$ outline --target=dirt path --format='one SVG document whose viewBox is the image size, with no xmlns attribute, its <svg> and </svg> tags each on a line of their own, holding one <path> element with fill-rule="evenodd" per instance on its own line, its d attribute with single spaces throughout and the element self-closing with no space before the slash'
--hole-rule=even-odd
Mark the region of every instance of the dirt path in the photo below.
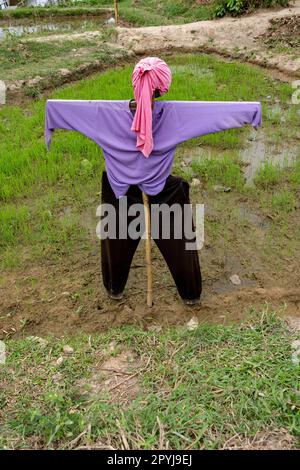
<svg viewBox="0 0 300 470">
<path fill-rule="evenodd" d="M 69 34 L 54 34 L 26 39 L 21 39 L 23 44 L 32 40 L 43 43 L 86 40 L 86 47 L 81 50 L 80 65 L 54 69 L 50 75 L 42 71 L 24 79 L 7 81 L 7 102 L 19 104 L 31 96 L 30 89 L 36 90 L 40 93 L 57 86 L 77 80 L 94 73 L 104 70 L 109 65 L 102 61 L 93 59 L 89 44 L 99 44 L 99 49 L 103 46 L 110 49 L 111 56 L 118 62 L 131 59 L 136 55 L 149 55 L 170 54 L 177 51 L 215 54 L 269 68 L 272 74 L 277 78 L 289 81 L 295 77 L 300 77 L 300 60 L 297 43 L 297 30 L 300 20 L 300 0 L 296 0 L 294 5 L 289 8 L 278 10 L 267 10 L 237 19 L 233 18 L 225 18 L 218 20 L 202 21 L 191 24 L 136 28 L 118 27 L 116 40 L 112 38 L 108 41 L 102 41 L 103 30 Z M 271 28 L 280 35 L 282 28 L 284 40 L 277 48 L 276 37 L 274 43 Z M 269 22 L 285 18 L 286 22 L 279 27 Z M 265 39 L 266 34 L 271 36 L 271 42 Z"/>
<path fill-rule="evenodd" d="M 300 54 L 291 48 L 290 52 L 281 53 L 266 47 L 262 41 L 255 39 L 267 31 L 270 25 L 270 20 L 296 15 L 300 15 L 300 0 L 296 0 L 294 6 L 280 10 L 267 10 L 237 19 L 228 17 L 217 20 L 202 21 L 191 24 L 140 28 L 118 28 L 118 43 L 138 54 L 146 54 L 150 51 L 171 50 L 177 49 L 181 51 L 198 51 L 213 52 L 244 60 L 253 63 L 276 69 L 288 75 L 300 76 Z"/>
</svg>

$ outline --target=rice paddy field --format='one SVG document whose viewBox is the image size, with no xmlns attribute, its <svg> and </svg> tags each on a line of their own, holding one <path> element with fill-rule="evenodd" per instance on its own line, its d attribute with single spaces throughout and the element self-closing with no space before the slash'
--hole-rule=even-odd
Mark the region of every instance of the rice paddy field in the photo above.
<svg viewBox="0 0 300 470">
<path fill-rule="evenodd" d="M 45 96 L 0 107 L 0 339 L 6 344 L 7 362 L 0 366 L 0 447 L 6 449 L 30 448 L 165 449 L 268 448 L 289 449 L 299 447 L 300 415 L 299 364 L 294 351 L 299 338 L 300 186 L 300 107 L 292 102 L 293 89 L 291 83 L 278 81 L 265 71 L 256 67 L 199 54 L 161 55 L 173 69 L 173 84 L 165 100 L 199 100 L 262 101 L 263 125 L 258 131 L 248 128 L 227 131 L 186 142 L 177 149 L 173 172 L 191 182 L 191 202 L 205 204 L 205 244 L 199 254 L 203 277 L 203 294 L 200 304 L 192 307 L 182 305 L 162 257 L 154 246 L 154 308 L 147 309 L 145 299 L 146 275 L 144 265 L 144 247 L 141 243 L 134 259 L 124 299 L 119 303 L 108 299 L 102 286 L 100 267 L 100 243 L 96 236 L 96 209 L 101 199 L 101 175 L 105 165 L 101 149 L 79 133 L 55 131 L 50 153 L 46 151 L 44 140 Z M 64 99 L 131 99 L 132 62 L 51 91 L 48 97 Z M 237 286 L 229 280 L 235 273 L 242 283 Z M 194 327 L 186 327 L 192 317 Z"/>
</svg>

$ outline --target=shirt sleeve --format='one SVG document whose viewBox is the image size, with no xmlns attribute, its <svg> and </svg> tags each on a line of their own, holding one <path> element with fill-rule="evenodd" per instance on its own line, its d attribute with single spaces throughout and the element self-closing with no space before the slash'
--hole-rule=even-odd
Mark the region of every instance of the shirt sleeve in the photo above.
<svg viewBox="0 0 300 470">
<path fill-rule="evenodd" d="M 45 142 L 49 151 L 53 130 L 58 129 L 73 130 L 81 133 L 94 141 L 103 148 L 111 146 L 113 142 L 111 138 L 114 127 L 116 123 L 117 110 L 109 102 L 70 100 L 48 100 L 46 105 L 45 128 Z"/>
<path fill-rule="evenodd" d="M 261 103 L 257 102 L 173 102 L 177 124 L 176 144 L 180 143 L 189 139 L 233 128 L 239 128 L 249 124 L 256 128 L 262 123 Z"/>
</svg>

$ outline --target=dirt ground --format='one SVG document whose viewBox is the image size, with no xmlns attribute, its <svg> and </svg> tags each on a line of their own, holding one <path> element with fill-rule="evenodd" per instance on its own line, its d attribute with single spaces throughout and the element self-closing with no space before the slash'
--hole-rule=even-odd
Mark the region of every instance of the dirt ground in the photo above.
<svg viewBox="0 0 300 470">
<path fill-rule="evenodd" d="M 252 208 L 247 207 L 245 220 L 241 222 L 249 224 L 249 231 L 256 236 L 259 246 L 246 237 L 240 239 L 233 228 L 230 233 L 230 250 L 224 249 L 219 241 L 216 247 L 215 239 L 206 239 L 205 246 L 199 253 L 203 278 L 203 292 L 199 306 L 188 307 L 182 304 L 163 258 L 154 245 L 154 306 L 150 310 L 146 305 L 146 278 L 143 241 L 141 242 L 134 259 L 124 297 L 121 301 L 109 300 L 102 285 L 100 266 L 100 241 L 91 233 L 88 250 L 80 247 L 73 255 L 54 264 L 46 259 L 42 263 L 34 265 L 25 261 L 22 268 L 5 272 L 0 279 L 0 338 L 53 334 L 58 336 L 72 334 L 76 331 L 97 332 L 124 325 L 137 324 L 145 328 L 160 328 L 164 326 L 186 324 L 194 315 L 200 321 L 224 323 L 241 320 L 250 309 L 259 308 L 281 309 L 293 325 L 299 325 L 300 313 L 300 253 L 286 257 L 282 252 L 274 253 L 274 259 L 267 260 L 260 252 L 264 241 L 268 235 L 268 223 Z M 270 21 L 286 24 L 286 18 L 300 14 L 300 0 L 296 0 L 294 7 L 280 10 L 268 10 L 238 19 L 226 18 L 183 25 L 141 28 L 118 28 L 118 45 L 137 54 L 147 53 L 147 43 L 152 51 L 182 50 L 209 51 L 240 58 L 272 67 L 289 75 L 299 75 L 300 59 L 293 50 L 290 55 L 270 51 L 264 43 L 271 25 Z M 229 277 L 237 273 L 243 282 L 237 286 L 231 283 Z M 193 196 L 195 202 L 203 201 L 202 195 L 196 192 Z M 299 206 L 294 215 L 294 224 L 299 223 Z M 287 27 L 280 26 L 280 34 L 286 36 Z M 88 218 L 88 222 L 93 228 L 97 222 Z M 247 56 L 249 50 L 255 51 L 255 55 Z M 213 220 L 213 213 L 208 215 Z"/>
<path fill-rule="evenodd" d="M 136 53 L 145 54 L 149 51 L 174 49 L 185 51 L 212 52 L 235 58 L 239 58 L 249 62 L 278 70 L 288 75 L 300 76 L 300 57 L 293 48 L 283 53 L 275 49 L 270 49 L 259 37 L 267 32 L 274 21 L 293 15 L 300 15 L 300 0 L 296 0 L 291 7 L 279 10 L 266 10 L 239 18 L 233 18 L 227 17 L 217 20 L 202 21 L 183 25 L 179 25 L 137 28 L 118 28 L 118 43 Z"/>
<path fill-rule="evenodd" d="M 77 331 L 98 332 L 112 328 L 131 324 L 135 324 L 147 329 L 157 329 L 171 325 L 184 325 L 194 316 L 201 322 L 206 321 L 226 324 L 233 321 L 239 321 L 252 309 L 275 309 L 288 317 L 292 325 L 299 325 L 300 317 L 300 254 L 295 252 L 294 256 L 286 256 L 283 250 L 274 253 L 274 259 L 263 256 L 264 242 L 269 235 L 268 222 L 256 213 L 256 209 L 245 205 L 243 197 L 237 195 L 239 207 L 243 209 L 243 216 L 240 222 L 248 227 L 244 235 L 236 231 L 234 225 L 230 231 L 230 243 L 229 248 L 222 245 L 222 237 L 215 241 L 213 236 L 206 236 L 204 247 L 199 252 L 203 278 L 203 291 L 200 304 L 191 307 L 184 305 L 180 299 L 166 264 L 153 242 L 154 306 L 150 310 L 146 305 L 146 286 L 145 249 L 144 241 L 141 241 L 135 255 L 123 299 L 119 301 L 109 299 L 102 284 L 100 268 L 100 242 L 90 229 L 89 249 L 80 248 L 70 257 L 53 264 L 46 260 L 39 264 L 25 263 L 22 269 L 8 271 L 2 274 L 0 286 L 0 338 L 34 335 L 43 336 L 50 334 L 58 336 L 73 334 Z M 206 203 L 206 220 L 213 222 L 216 215 L 209 201 L 210 195 L 204 196 L 200 190 L 193 190 L 192 201 Z M 235 285 L 229 280 L 233 274 L 237 274 L 241 281 L 241 285 Z M 91 215 L 84 217 L 84 223 L 92 228 L 94 222 Z M 300 207 L 294 213 L 294 223 L 298 224 Z"/>
<path fill-rule="evenodd" d="M 244 62 L 269 68 L 277 77 L 287 81 L 300 76 L 300 61 L 297 42 L 290 38 L 298 35 L 300 8 L 300 0 L 295 0 L 289 8 L 261 10 L 252 14 L 237 18 L 227 17 L 216 20 L 201 21 L 191 24 L 150 27 L 130 28 L 121 26 L 117 27 L 117 37 L 115 42 L 105 42 L 106 46 L 111 48 L 111 54 L 118 60 L 122 62 L 125 57 L 129 60 L 136 55 L 157 55 L 162 52 L 166 54 L 171 51 L 209 53 L 224 57 L 241 60 Z M 86 61 L 75 69 L 62 69 L 57 71 L 54 76 L 33 76 L 29 79 L 7 82 L 8 100 L 12 103 L 19 103 L 27 97 L 23 90 L 36 87 L 40 90 L 52 89 L 57 86 L 77 80 L 106 68 L 101 60 L 91 60 L 88 53 L 85 53 Z M 102 31 L 89 31 L 80 33 L 53 34 L 34 37 L 40 43 L 44 42 L 74 40 L 101 41 Z M 284 46 L 284 51 L 277 45 Z"/>
</svg>

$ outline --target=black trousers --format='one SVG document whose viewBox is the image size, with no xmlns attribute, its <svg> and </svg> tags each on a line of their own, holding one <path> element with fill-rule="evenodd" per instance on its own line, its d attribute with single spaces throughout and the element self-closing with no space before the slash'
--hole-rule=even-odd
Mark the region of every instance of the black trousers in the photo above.
<svg viewBox="0 0 300 470">
<path fill-rule="evenodd" d="M 106 172 L 103 172 L 102 181 L 102 204 L 108 203 L 114 206 L 117 215 L 116 232 L 117 238 L 106 238 L 101 240 L 101 258 L 103 282 L 106 289 L 112 294 L 120 294 L 124 289 L 127 281 L 132 260 L 140 240 L 130 238 L 122 239 L 118 238 L 119 226 L 119 216 L 122 224 L 122 218 L 126 214 L 119 214 L 119 200 L 115 197 L 108 180 Z M 201 274 L 197 250 L 186 250 L 186 242 L 192 241 L 185 238 L 184 229 L 182 239 L 175 238 L 174 233 L 175 216 L 170 218 L 170 239 L 163 239 L 161 229 L 157 238 L 154 239 L 170 270 L 181 298 L 185 300 L 194 300 L 200 298 L 202 287 Z M 150 205 L 163 203 L 169 205 L 178 204 L 183 208 L 183 204 L 189 204 L 189 184 L 180 177 L 168 176 L 164 189 L 158 195 L 148 197 Z M 134 204 L 142 204 L 142 192 L 138 187 L 131 185 L 127 193 L 127 210 Z M 126 221 L 127 227 L 134 218 L 126 215 Z M 192 226 L 192 217 L 190 221 Z"/>
</svg>

